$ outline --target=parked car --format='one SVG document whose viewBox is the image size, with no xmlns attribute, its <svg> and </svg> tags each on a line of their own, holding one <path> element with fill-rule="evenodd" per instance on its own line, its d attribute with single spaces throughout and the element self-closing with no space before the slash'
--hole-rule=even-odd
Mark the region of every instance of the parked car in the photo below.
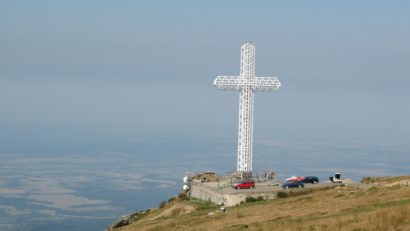
<svg viewBox="0 0 410 231">
<path fill-rule="evenodd" d="M 255 181 L 253 180 L 243 180 L 238 182 L 237 182 L 232 185 L 232 187 L 236 189 L 247 188 L 255 188 Z"/>
<path fill-rule="evenodd" d="M 329 177 L 329 180 L 333 183 L 342 183 L 341 174 L 342 173 L 335 173 L 334 176 Z"/>
<path fill-rule="evenodd" d="M 305 177 L 303 176 L 293 176 L 284 180 L 287 181 L 292 181 L 296 182 L 303 181 Z"/>
<path fill-rule="evenodd" d="M 297 182 L 293 181 L 289 181 L 285 182 L 283 185 L 282 183 L 282 188 L 286 189 L 293 188 L 302 188 L 304 187 L 304 183 L 300 181 Z"/>
<path fill-rule="evenodd" d="M 304 183 L 310 183 L 314 184 L 319 182 L 319 181 L 318 177 L 314 176 L 307 176 L 301 181 Z"/>
</svg>

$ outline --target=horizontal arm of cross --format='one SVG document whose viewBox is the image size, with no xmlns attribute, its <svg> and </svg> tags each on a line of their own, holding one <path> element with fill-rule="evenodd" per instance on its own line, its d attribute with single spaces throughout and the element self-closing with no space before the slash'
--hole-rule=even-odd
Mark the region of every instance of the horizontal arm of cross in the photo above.
<svg viewBox="0 0 410 231">
<path fill-rule="evenodd" d="M 244 87 L 249 86 L 251 86 L 254 91 L 276 91 L 280 86 L 281 85 L 279 81 L 276 77 L 256 77 L 250 80 L 246 80 L 237 76 L 218 76 L 214 81 L 214 86 L 219 90 L 240 90 Z"/>
<path fill-rule="evenodd" d="M 214 81 L 213 85 L 219 90 L 239 90 L 241 89 L 239 83 L 239 76 L 217 76 L 217 77 Z"/>
<path fill-rule="evenodd" d="M 276 91 L 281 85 L 280 81 L 275 77 L 255 77 L 254 79 L 254 83 L 252 86 L 254 91 Z"/>
</svg>

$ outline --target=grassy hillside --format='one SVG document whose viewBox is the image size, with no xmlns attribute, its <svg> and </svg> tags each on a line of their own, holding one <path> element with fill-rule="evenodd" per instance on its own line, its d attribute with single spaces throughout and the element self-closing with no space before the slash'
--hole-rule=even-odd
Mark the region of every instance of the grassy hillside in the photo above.
<svg viewBox="0 0 410 231">
<path fill-rule="evenodd" d="M 410 230 L 410 176 L 403 176 L 399 177 L 364 178 L 362 182 L 369 184 L 369 188 L 365 190 L 349 186 L 338 186 L 317 190 L 307 189 L 300 191 L 280 192 L 280 198 L 266 201 L 257 201 L 245 203 L 238 206 L 228 208 L 226 213 L 218 213 L 218 207 L 207 202 L 192 200 L 182 195 L 178 198 L 172 199 L 166 203 L 162 203 L 160 208 L 133 217 L 133 223 L 113 230 L 120 231 L 149 230 Z"/>
</svg>

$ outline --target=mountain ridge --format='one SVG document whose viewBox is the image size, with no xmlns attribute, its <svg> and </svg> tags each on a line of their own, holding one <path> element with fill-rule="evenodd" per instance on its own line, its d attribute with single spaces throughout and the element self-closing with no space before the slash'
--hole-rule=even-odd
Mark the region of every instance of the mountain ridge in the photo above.
<svg viewBox="0 0 410 231">
<path fill-rule="evenodd" d="M 209 202 L 193 199 L 182 193 L 166 202 L 161 202 L 158 208 L 138 212 L 127 216 L 113 223 L 107 230 L 112 231 L 157 230 L 410 230 L 410 181 L 410 176 L 397 176 L 393 177 L 364 177 L 361 182 L 370 186 L 366 189 L 346 184 L 336 184 L 331 187 L 314 189 L 283 190 L 278 192 L 277 199 L 267 200 L 260 198 L 248 198 L 246 203 L 231 207 L 227 207 L 225 212 L 221 212 L 220 207 Z"/>
</svg>

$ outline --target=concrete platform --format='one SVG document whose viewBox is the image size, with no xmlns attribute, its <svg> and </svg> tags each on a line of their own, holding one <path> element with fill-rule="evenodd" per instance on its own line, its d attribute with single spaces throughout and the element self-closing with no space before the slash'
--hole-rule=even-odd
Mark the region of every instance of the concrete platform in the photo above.
<svg viewBox="0 0 410 231">
<path fill-rule="evenodd" d="M 245 201 L 247 197 L 252 197 L 256 198 L 261 197 L 265 199 L 275 199 L 277 196 L 277 192 L 284 189 L 279 185 L 274 185 L 267 183 L 257 183 L 255 189 L 236 189 L 232 188 L 229 184 L 225 183 L 207 182 L 202 183 L 196 182 L 191 185 L 191 188 L 189 193 L 190 197 L 212 202 L 219 205 L 232 206 L 239 204 Z M 338 184 L 327 182 L 323 183 L 313 184 L 305 184 L 305 188 L 323 188 L 336 185 Z M 347 185 L 354 185 L 360 188 L 367 187 L 367 186 L 356 182 L 352 182 Z M 296 188 L 294 189 L 287 189 L 290 190 L 301 190 Z"/>
</svg>

